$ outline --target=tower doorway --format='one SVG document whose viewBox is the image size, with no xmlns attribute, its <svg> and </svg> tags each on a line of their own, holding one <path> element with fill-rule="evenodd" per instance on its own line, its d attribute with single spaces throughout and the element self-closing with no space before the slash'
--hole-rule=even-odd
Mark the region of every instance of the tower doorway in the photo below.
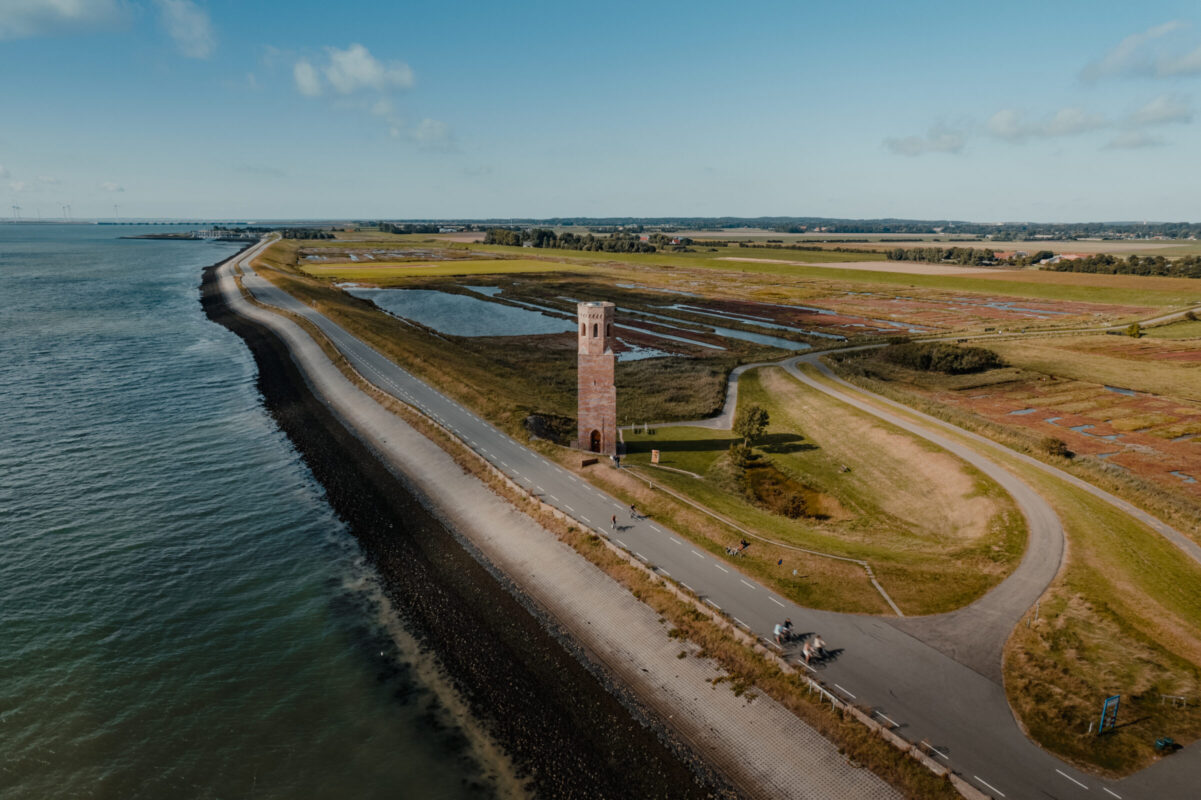
<svg viewBox="0 0 1201 800">
<path fill-rule="evenodd" d="M 601 435 L 599 431 L 594 429 L 590 435 L 590 450 L 593 452 L 601 452 Z"/>
</svg>

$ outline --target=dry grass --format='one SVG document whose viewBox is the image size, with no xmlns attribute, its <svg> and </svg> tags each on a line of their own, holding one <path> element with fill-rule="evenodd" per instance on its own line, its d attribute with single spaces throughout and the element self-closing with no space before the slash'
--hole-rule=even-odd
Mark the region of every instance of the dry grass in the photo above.
<svg viewBox="0 0 1201 800">
<path fill-rule="evenodd" d="M 1025 543 L 1025 526 L 1010 497 L 971 467 L 933 446 L 807 388 L 777 369 L 763 369 L 742 375 L 739 401 L 767 407 L 773 423 L 756 449 L 784 472 L 819 492 L 830 519 L 789 519 L 754 505 L 737 489 L 720 480 L 719 468 L 733 438 L 727 433 L 692 427 L 661 428 L 650 434 L 628 433 L 628 464 L 648 466 L 648 475 L 656 482 L 765 538 L 731 564 L 805 606 L 839 611 L 890 613 L 859 567 L 796 553 L 792 546 L 870 562 L 888 592 L 905 613 L 926 614 L 961 608 L 994 586 L 1017 565 Z M 621 486 L 601 470 L 605 488 L 631 495 L 639 489 L 640 503 L 657 502 L 661 520 L 719 557 L 744 534 L 735 528 L 698 515 L 694 509 L 634 485 Z M 661 450 L 661 464 L 695 473 L 702 478 L 649 468 L 649 449 Z"/>
<path fill-rule="evenodd" d="M 1102 501 L 1015 458 L 1002 448 L 992 454 L 1047 498 L 1064 524 L 1068 542 L 1067 563 L 1043 600 L 1042 623 L 1017 628 L 1006 648 L 1006 691 L 1019 718 L 1039 744 L 1078 765 L 1113 775 L 1126 774 L 1155 759 L 1154 738 L 1166 735 L 1185 743 L 1201 736 L 1201 712 L 1158 708 L 1159 694 L 1187 694 L 1201 704 L 1201 567 L 1164 538 Z M 871 389 L 1013 446 L 1023 444 L 1011 431 L 898 392 L 894 386 L 854 376 Z M 1124 729 L 1101 739 L 1088 735 L 1088 723 L 1097 719 L 1104 696 L 1123 693 L 1129 716 L 1123 716 Z M 1135 482 L 1102 472 L 1092 476 L 1085 464 L 1050 458 L 1033 447 L 1026 451 L 1083 476 L 1130 500 Z M 1196 533 L 1197 515 L 1181 516 L 1181 506 L 1152 491 L 1138 493 L 1139 502 L 1161 517 Z"/>
<path fill-rule="evenodd" d="M 1012 340 L 992 342 L 989 346 L 1009 363 L 1022 368 L 1050 375 L 1067 377 L 1090 383 L 1099 383 L 1188 400 L 1201 400 L 1201 362 L 1173 362 L 1125 355 L 1126 349 L 1137 345 L 1137 341 L 1126 337 L 1108 336 Z"/>
</svg>

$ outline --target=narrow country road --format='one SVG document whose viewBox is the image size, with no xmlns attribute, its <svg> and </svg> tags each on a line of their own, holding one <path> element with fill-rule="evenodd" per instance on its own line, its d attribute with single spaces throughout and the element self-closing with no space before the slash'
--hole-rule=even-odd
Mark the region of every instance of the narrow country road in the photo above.
<svg viewBox="0 0 1201 800">
<path fill-rule="evenodd" d="M 965 622 L 952 620 L 933 637 L 935 647 L 896 626 L 896 620 L 815 611 L 792 604 L 737 571 L 733 565 L 696 549 L 686 540 L 652 520 L 631 518 L 627 507 L 535 453 L 402 368 L 318 312 L 258 276 L 250 265 L 257 247 L 220 267 L 227 279 L 236 263 L 242 267 L 245 286 L 258 301 L 306 318 L 318 327 L 368 381 L 439 422 L 485 459 L 546 501 L 623 547 L 759 636 L 766 636 L 785 615 L 794 618 L 801 632 L 819 631 L 838 655 L 820 670 L 820 679 L 842 696 L 896 726 L 896 733 L 915 743 L 924 741 L 939 758 L 982 791 L 1001 798 L 1098 796 L 1103 792 L 1122 798 L 1188 796 L 1176 778 L 1188 770 L 1156 770 L 1156 780 L 1141 782 L 1159 793 L 1138 789 L 1139 779 L 1152 769 L 1121 782 L 1107 782 L 1072 768 L 1032 744 L 1017 726 L 996 676 L 959 662 L 956 657 L 985 664 L 990 657 L 988 642 L 948 640 Z M 1029 605 L 1054 574 L 1062 545 L 1062 530 L 1036 494 L 1023 506 L 1032 527 L 1044 530 L 1036 544 L 1046 563 L 1032 563 L 1029 551 L 1012 579 L 988 593 L 973 623 L 992 632 L 1013 621 L 1018 605 Z M 1195 752 L 1185 751 L 1175 758 L 1180 767 L 1200 761 Z M 610 530 L 610 518 L 616 515 L 617 527 Z M 1017 491 L 1030 491 L 1017 480 Z"/>
</svg>

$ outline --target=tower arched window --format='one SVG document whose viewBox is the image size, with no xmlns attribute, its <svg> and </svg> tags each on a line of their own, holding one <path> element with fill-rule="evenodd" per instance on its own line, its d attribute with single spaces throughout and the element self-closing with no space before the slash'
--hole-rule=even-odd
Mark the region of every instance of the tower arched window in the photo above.
<svg viewBox="0 0 1201 800">
<path fill-rule="evenodd" d="M 598 326 L 595 322 L 592 327 L 592 337 L 595 337 L 594 338 L 598 336 Z"/>
<path fill-rule="evenodd" d="M 580 334 L 580 336 L 585 336 L 586 334 L 586 325 L 585 323 L 581 323 Z"/>
<path fill-rule="evenodd" d="M 607 323 L 606 328 L 606 337 L 611 337 L 612 335 L 612 325 Z"/>
</svg>

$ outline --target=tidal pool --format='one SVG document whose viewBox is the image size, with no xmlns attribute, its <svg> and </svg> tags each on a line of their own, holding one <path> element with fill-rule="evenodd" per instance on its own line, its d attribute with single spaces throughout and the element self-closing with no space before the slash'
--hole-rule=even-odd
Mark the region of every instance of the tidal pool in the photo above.
<svg viewBox="0 0 1201 800">
<path fill-rule="evenodd" d="M 369 300 L 382 309 L 394 315 L 419 323 L 444 334 L 467 337 L 532 335 L 561 333 L 575 329 L 574 321 L 549 316 L 538 311 L 491 302 L 475 296 L 420 289 L 387 289 L 347 287 L 346 291 L 354 296 Z"/>
</svg>

